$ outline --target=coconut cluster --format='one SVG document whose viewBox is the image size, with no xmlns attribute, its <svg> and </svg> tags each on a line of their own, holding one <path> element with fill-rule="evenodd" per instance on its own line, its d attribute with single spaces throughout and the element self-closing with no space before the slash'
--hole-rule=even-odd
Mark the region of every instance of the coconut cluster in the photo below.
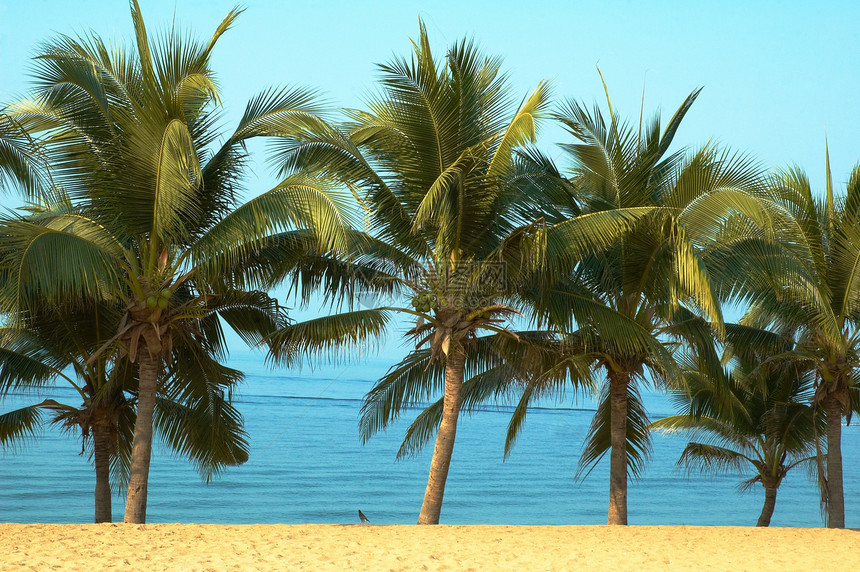
<svg viewBox="0 0 860 572">
<path fill-rule="evenodd" d="M 417 311 L 424 312 L 428 312 L 432 309 L 434 310 L 439 306 L 435 295 L 430 293 L 421 293 L 412 298 L 412 305 Z"/>
<path fill-rule="evenodd" d="M 150 295 L 146 300 L 146 304 L 149 309 L 154 311 L 157 306 L 162 310 L 166 310 L 168 306 L 170 297 L 171 297 L 172 293 L 170 289 L 165 288 L 156 294 Z"/>
</svg>

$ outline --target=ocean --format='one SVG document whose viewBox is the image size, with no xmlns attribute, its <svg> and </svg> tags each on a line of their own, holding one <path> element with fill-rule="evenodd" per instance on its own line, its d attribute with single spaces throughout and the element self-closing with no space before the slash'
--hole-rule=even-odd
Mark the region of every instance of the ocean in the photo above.
<svg viewBox="0 0 860 572">
<path fill-rule="evenodd" d="M 361 398 L 392 362 L 376 358 L 358 364 L 297 370 L 268 369 L 261 354 L 236 352 L 229 363 L 246 372 L 246 381 L 233 397 L 245 420 L 251 443 L 250 459 L 245 465 L 230 468 L 207 485 L 186 461 L 156 445 L 151 466 L 147 522 L 220 523 L 357 523 L 360 508 L 374 524 L 412 524 L 418 519 L 432 451 L 432 441 L 419 456 L 398 461 L 394 459 L 405 430 L 419 410 L 408 410 L 401 420 L 362 446 L 357 430 Z M 444 524 L 605 524 L 608 499 L 608 456 L 583 480 L 574 480 L 578 459 L 594 410 L 593 400 L 569 395 L 565 401 L 547 403 L 531 411 L 511 456 L 503 461 L 504 440 L 511 407 L 491 407 L 461 418 L 441 516 Z M 0 453 L 0 522 L 84 523 L 93 521 L 94 472 L 88 456 L 81 454 L 80 437 L 49 428 L 22 446 Z M 629 524 L 754 526 L 765 495 L 758 484 L 750 493 L 739 494 L 735 486 L 748 475 L 703 476 L 679 471 L 674 464 L 687 441 L 682 435 L 653 435 L 654 452 L 641 478 L 629 482 Z M 791 471 L 779 490 L 772 526 L 822 526 L 817 489 L 803 470 Z M 843 428 L 843 444 L 847 527 L 860 527 L 860 430 L 853 424 Z M 651 419 L 675 413 L 670 404 L 659 392 L 645 392 L 644 397 Z M 45 396 L 11 394 L 0 402 L 0 413 L 30 404 Z M 57 386 L 50 396 L 77 406 L 73 391 Z M 114 496 L 113 520 L 122 521 L 124 498 Z"/>
</svg>

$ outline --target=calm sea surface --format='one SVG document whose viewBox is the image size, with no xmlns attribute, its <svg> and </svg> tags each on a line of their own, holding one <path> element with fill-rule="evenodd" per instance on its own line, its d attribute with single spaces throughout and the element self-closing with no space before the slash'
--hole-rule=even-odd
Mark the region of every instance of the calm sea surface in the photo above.
<svg viewBox="0 0 860 572">
<path fill-rule="evenodd" d="M 415 523 L 420 508 L 432 451 L 432 442 L 420 456 L 395 462 L 395 455 L 406 428 L 418 410 L 413 411 L 392 427 L 361 446 L 357 428 L 361 398 L 390 363 L 375 359 L 367 364 L 318 369 L 268 371 L 259 355 L 237 353 L 230 364 L 246 372 L 247 380 L 235 397 L 251 439 L 250 461 L 230 469 L 207 486 L 187 463 L 158 446 L 152 459 L 147 522 L 250 523 L 356 523 L 359 508 L 375 523 Z M 443 524 L 605 524 L 608 490 L 608 458 L 581 483 L 574 480 L 579 454 L 594 410 L 591 400 L 570 400 L 531 411 L 511 458 L 503 462 L 503 443 L 511 408 L 492 408 L 461 419 L 442 514 Z M 80 438 L 47 428 L 39 438 L 13 451 L 0 452 L 0 522 L 91 522 L 93 515 L 94 473 L 88 457 L 80 455 Z M 654 435 L 654 454 L 641 479 L 631 482 L 629 493 L 630 524 L 755 525 L 763 500 L 762 487 L 742 495 L 735 491 L 742 476 L 688 477 L 673 467 L 687 440 L 682 437 Z M 780 489 L 772 526 L 822 526 L 816 488 L 801 469 L 787 477 Z M 854 425 L 843 428 L 846 526 L 860 528 L 860 430 Z M 652 420 L 675 412 L 658 393 L 644 396 Z M 0 413 L 37 401 L 37 396 L 12 395 L 0 403 Z M 71 404 L 79 404 L 71 390 L 58 387 L 51 396 Z M 122 520 L 123 499 L 114 497 L 114 520 Z"/>
</svg>

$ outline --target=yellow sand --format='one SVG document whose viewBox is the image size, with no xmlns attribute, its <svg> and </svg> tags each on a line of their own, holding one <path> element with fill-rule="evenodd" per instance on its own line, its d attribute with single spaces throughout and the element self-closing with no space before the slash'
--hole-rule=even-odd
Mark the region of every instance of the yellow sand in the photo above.
<svg viewBox="0 0 860 572">
<path fill-rule="evenodd" d="M 857 570 L 860 565 L 860 531 L 823 529 L 659 526 L 636 527 L 576 526 L 443 526 L 305 525 L 200 525 L 193 524 L 97 525 L 0 524 L 0 570 L 87 570 L 91 572 L 106 569 L 145 570 L 450 570 L 454 571 L 537 570 L 718 570 L 722 571 L 803 570 Z"/>
</svg>

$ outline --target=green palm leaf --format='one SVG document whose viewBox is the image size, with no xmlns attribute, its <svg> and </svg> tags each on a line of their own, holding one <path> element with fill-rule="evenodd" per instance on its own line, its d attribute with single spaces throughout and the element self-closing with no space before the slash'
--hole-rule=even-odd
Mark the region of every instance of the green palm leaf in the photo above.
<svg viewBox="0 0 860 572">
<path fill-rule="evenodd" d="M 391 318 L 391 312 L 384 309 L 367 309 L 325 316 L 289 325 L 268 337 L 265 341 L 269 345 L 271 358 L 280 363 L 289 363 L 305 354 L 327 352 L 332 359 L 337 359 L 345 347 L 359 348 L 363 342 L 377 338 L 384 330 Z"/>
<path fill-rule="evenodd" d="M 39 404 L 30 406 L 0 414 L 0 446 L 5 447 L 9 447 L 21 442 L 27 438 L 36 438 L 38 429 L 42 423 L 42 412 Z"/>
</svg>

